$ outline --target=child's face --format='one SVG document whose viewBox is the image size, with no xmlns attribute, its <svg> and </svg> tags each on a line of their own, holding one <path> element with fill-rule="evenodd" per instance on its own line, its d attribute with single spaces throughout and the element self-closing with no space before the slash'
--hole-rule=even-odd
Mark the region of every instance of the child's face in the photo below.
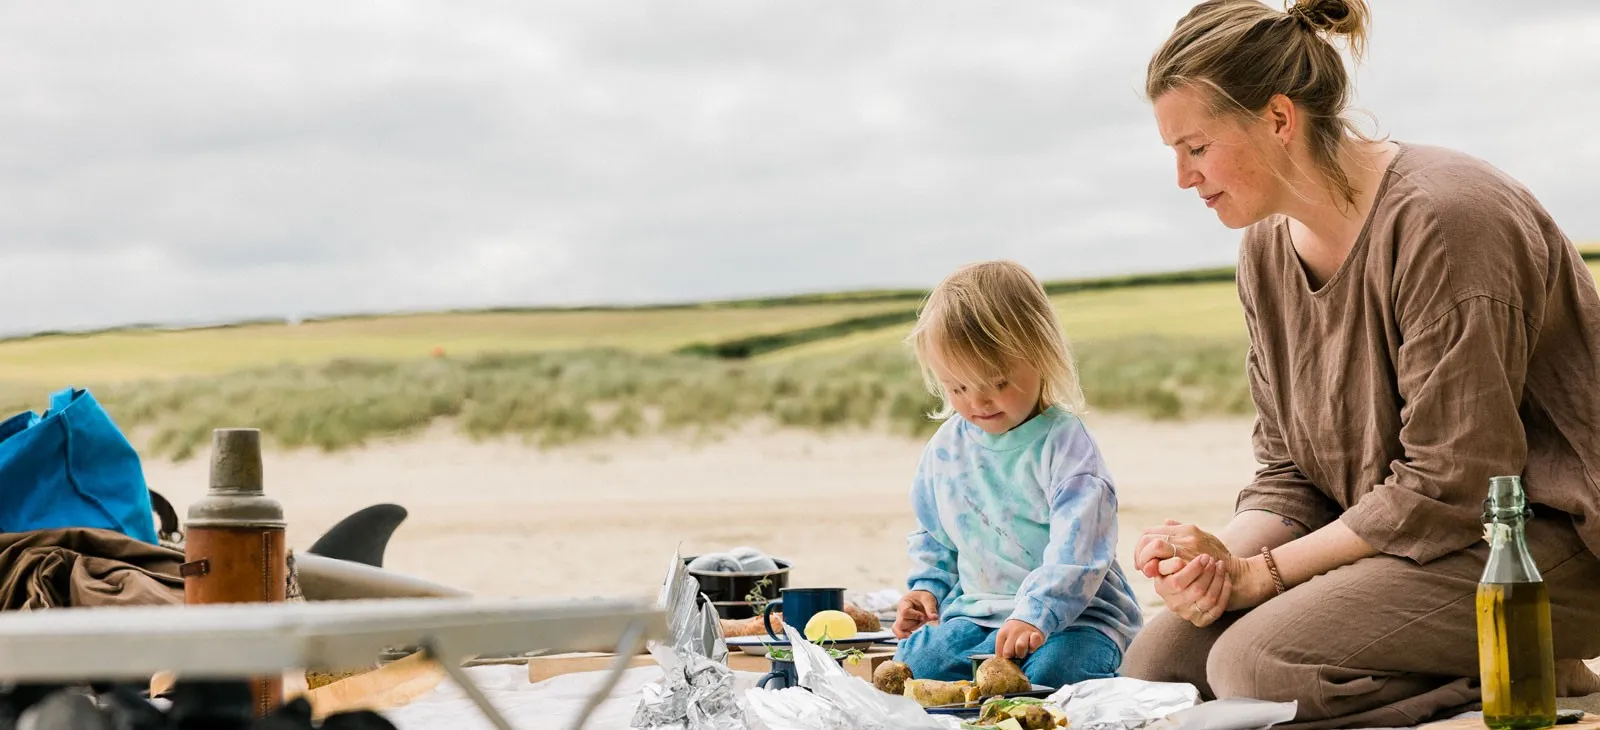
<svg viewBox="0 0 1600 730">
<path fill-rule="evenodd" d="M 1005 433 L 1029 419 L 1039 411 L 1042 381 L 1036 370 L 1024 362 L 1015 361 L 1005 376 L 978 388 L 961 385 L 940 362 L 933 363 L 932 369 L 940 380 L 950 403 L 962 417 L 991 434 Z"/>
</svg>

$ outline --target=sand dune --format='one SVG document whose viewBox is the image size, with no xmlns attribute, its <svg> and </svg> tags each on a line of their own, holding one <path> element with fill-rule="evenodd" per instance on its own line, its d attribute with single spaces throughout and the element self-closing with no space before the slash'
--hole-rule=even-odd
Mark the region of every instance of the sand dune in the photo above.
<svg viewBox="0 0 1600 730">
<path fill-rule="evenodd" d="M 816 434 L 752 426 L 722 439 L 698 444 L 668 439 L 617 440 L 544 451 L 510 440 L 476 443 L 444 430 L 334 455 L 309 450 L 267 453 L 266 488 L 286 506 L 291 547 L 303 548 L 340 517 L 369 504 L 386 501 L 404 505 L 412 515 L 394 536 L 386 567 L 484 594 L 530 596 L 653 595 L 675 547 L 681 543 L 685 555 L 749 544 L 794 562 L 791 585 L 838 585 L 865 591 L 904 585 L 906 534 L 913 526 L 906 494 L 922 443 L 879 433 Z M 1088 418 L 1118 481 L 1122 517 L 1120 543 L 1125 562 L 1139 531 L 1170 516 L 1216 528 L 1229 517 L 1235 494 L 1253 470 L 1247 419 L 1158 424 L 1119 415 Z M 149 482 L 182 509 L 205 490 L 207 467 L 204 455 L 189 463 L 147 462 Z M 1154 601 L 1148 580 L 1133 575 L 1142 600 Z"/>
</svg>

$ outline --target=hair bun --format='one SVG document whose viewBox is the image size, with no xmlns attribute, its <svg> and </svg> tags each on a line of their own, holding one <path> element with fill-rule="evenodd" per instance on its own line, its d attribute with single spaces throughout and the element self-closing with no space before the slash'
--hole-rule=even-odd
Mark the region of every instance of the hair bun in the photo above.
<svg viewBox="0 0 1600 730">
<path fill-rule="evenodd" d="M 1286 11 L 1290 16 L 1299 20 L 1311 29 L 1342 35 L 1356 35 L 1362 31 L 1367 14 L 1367 9 L 1363 0 L 1298 0 Z"/>
<path fill-rule="evenodd" d="M 1295 19 L 1308 30 L 1345 37 L 1352 54 L 1359 60 L 1363 54 L 1369 19 L 1369 10 L 1364 0 L 1296 0 L 1286 11 L 1288 16 Z"/>
</svg>

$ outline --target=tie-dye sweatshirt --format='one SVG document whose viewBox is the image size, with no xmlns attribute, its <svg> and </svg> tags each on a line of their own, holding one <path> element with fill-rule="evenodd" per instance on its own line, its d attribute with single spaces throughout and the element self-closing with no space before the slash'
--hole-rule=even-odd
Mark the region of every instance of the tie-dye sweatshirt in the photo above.
<svg viewBox="0 0 1600 730">
<path fill-rule="evenodd" d="M 919 526 L 909 537 L 911 563 L 910 589 L 931 591 L 940 604 L 942 621 L 964 616 L 983 626 L 998 628 L 1008 619 L 1022 619 L 1048 636 L 1073 625 L 1094 626 L 1124 650 L 1142 624 L 1141 612 L 1126 577 L 1116 560 L 1117 500 L 1112 481 L 1094 441 L 1078 418 L 1059 408 L 1051 408 L 1006 433 L 994 436 L 956 415 L 945 422 L 925 447 L 912 488 L 912 507 Z"/>
</svg>

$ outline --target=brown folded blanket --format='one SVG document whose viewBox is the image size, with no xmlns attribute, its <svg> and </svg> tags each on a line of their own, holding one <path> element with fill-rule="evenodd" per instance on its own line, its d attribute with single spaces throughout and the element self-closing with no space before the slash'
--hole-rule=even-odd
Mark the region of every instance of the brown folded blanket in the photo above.
<svg viewBox="0 0 1600 730">
<path fill-rule="evenodd" d="M 183 552 L 146 543 L 110 530 L 83 528 L 59 528 L 16 533 L 0 533 L 0 610 L 31 610 L 44 608 L 183 604 L 184 596 L 179 567 L 183 560 Z"/>
</svg>

